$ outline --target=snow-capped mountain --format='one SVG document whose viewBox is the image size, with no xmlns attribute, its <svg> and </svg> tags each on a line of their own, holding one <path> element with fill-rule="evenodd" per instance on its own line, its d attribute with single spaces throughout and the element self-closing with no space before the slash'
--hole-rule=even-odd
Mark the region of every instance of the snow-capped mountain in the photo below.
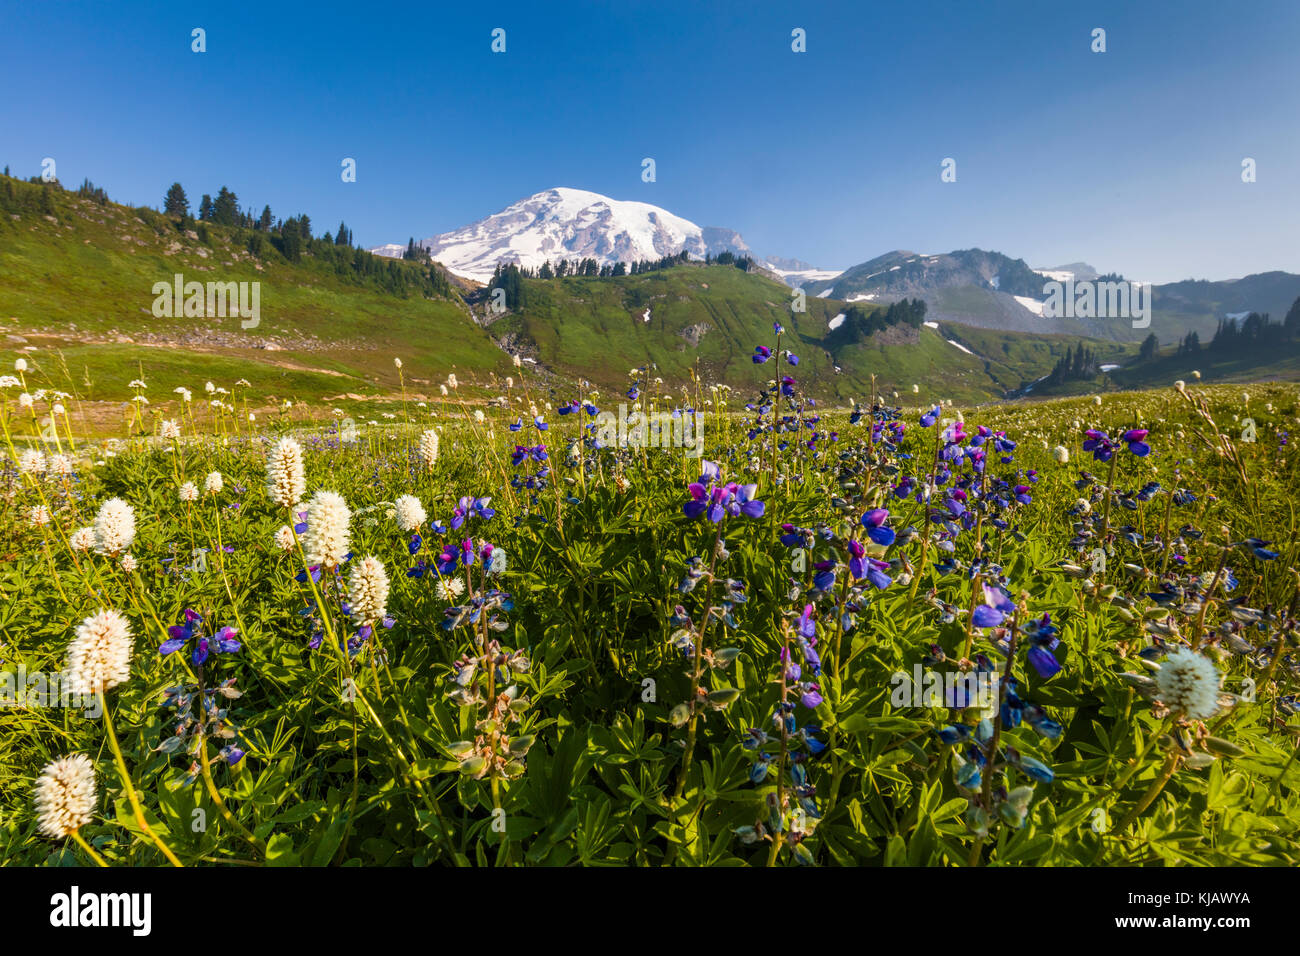
<svg viewBox="0 0 1300 956">
<path fill-rule="evenodd" d="M 531 195 L 480 221 L 419 242 L 437 261 L 456 274 L 478 281 L 488 281 L 498 263 L 506 262 L 536 268 L 549 261 L 595 258 L 601 265 L 644 260 L 655 260 L 684 251 L 696 259 L 729 251 L 738 255 L 753 255 L 743 239 L 734 230 L 700 226 L 656 206 L 642 202 L 617 200 L 589 191 L 560 187 Z M 405 248 L 392 244 L 370 250 L 381 255 L 401 255 Z"/>
</svg>

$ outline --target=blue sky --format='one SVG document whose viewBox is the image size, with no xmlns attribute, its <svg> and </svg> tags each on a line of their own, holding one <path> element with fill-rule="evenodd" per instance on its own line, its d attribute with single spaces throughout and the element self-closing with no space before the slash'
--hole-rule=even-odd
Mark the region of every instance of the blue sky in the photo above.
<svg viewBox="0 0 1300 956">
<path fill-rule="evenodd" d="M 1300 273 L 1300 87 L 1295 75 L 1300 5 L 1294 2 L 949 2 L 723 3 L 627 0 L 615 3 L 364 4 L 72 2 L 22 5 L 2 0 L 0 13 L 0 161 L 26 177 L 52 156 L 66 185 L 88 176 L 117 200 L 158 206 L 169 183 L 181 180 L 193 202 L 225 183 L 257 211 L 267 202 L 279 216 L 307 211 L 320 231 L 346 220 L 363 246 L 432 235 L 483 217 L 533 192 L 561 184 L 654 203 L 698 223 L 738 229 L 755 250 L 841 269 L 897 247 L 930 254 L 974 246 L 1001 251 L 1041 267 L 1080 259 L 1146 281 L 1231 277 L 1278 268 Z M 339 179 L 344 156 L 358 160 L 357 183 Z M 190 52 L 193 27 L 206 29 L 207 53 Z M 943 158 L 956 159 L 957 182 L 939 181 Z M 807 30 L 807 53 L 790 51 L 794 27 Z M 1089 50 L 1094 27 L 1106 29 L 1107 53 Z M 641 182 L 641 159 L 656 159 L 657 182 Z M 1258 182 L 1240 181 L 1244 157 L 1256 159 Z M 506 29 L 506 53 L 489 50 L 494 27 Z"/>
</svg>

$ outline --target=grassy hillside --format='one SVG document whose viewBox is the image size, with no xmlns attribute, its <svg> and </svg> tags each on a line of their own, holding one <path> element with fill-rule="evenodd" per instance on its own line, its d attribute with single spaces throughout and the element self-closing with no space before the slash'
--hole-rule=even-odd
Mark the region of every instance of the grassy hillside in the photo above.
<svg viewBox="0 0 1300 956">
<path fill-rule="evenodd" d="M 726 382 L 745 396 L 773 375 L 792 371 L 815 396 L 842 400 L 867 394 L 874 374 L 877 389 L 968 402 L 998 399 L 1038 381 L 1081 336 L 972 328 L 937 312 L 938 328 L 895 325 L 855 345 L 836 344 L 828 324 L 847 306 L 809 294 L 804 312 L 791 312 L 791 290 L 774 280 L 727 265 L 691 263 L 637 275 L 523 280 L 523 306 L 484 323 L 486 291 L 447 283 L 440 266 L 373 258 L 366 252 L 314 243 L 294 262 L 265 234 L 242 228 L 190 223 L 55 187 L 0 176 L 0 331 L 11 356 L 28 360 L 30 385 L 74 392 L 80 403 L 119 403 L 131 397 L 127 382 L 144 377 L 154 409 L 179 385 L 196 391 L 208 380 L 227 387 L 243 378 L 274 402 L 391 396 L 399 386 L 393 358 L 401 357 L 409 393 L 430 395 L 449 372 L 492 388 L 511 370 L 509 352 L 525 351 L 549 378 L 590 381 L 621 390 L 629 369 L 653 364 L 669 387 L 687 382 L 694 368 L 705 383 Z M 180 273 L 187 282 L 260 282 L 260 323 L 245 330 L 239 317 L 156 318 L 154 285 Z M 1250 362 L 1200 362 L 1208 378 L 1288 377 L 1296 361 L 1280 356 L 1264 370 L 1253 372 Z M 757 344 L 774 345 L 773 322 L 786 326 L 782 343 L 801 358 L 797 371 L 778 361 L 756 367 L 750 359 Z M 1127 370 L 1085 387 L 1164 385 L 1172 372 L 1158 362 L 1155 367 Z M 1092 340 L 1089 345 L 1107 363 L 1129 365 L 1134 346 Z"/>
<path fill-rule="evenodd" d="M 751 359 L 755 344 L 773 345 L 772 323 L 780 321 L 786 330 L 781 343 L 800 356 L 797 375 L 823 397 L 863 396 L 874 373 L 878 389 L 906 391 L 918 383 L 930 393 L 961 400 L 991 399 L 1047 373 L 1075 337 L 1036 336 L 941 325 L 941 329 L 893 327 L 860 345 L 831 349 L 829 322 L 846 307 L 841 302 L 809 296 L 805 313 L 790 312 L 790 290 L 779 283 L 724 265 L 706 266 L 692 263 L 632 277 L 525 280 L 525 306 L 493 323 L 491 333 L 535 352 L 540 362 L 574 375 L 621 380 L 629 369 L 654 361 L 665 381 L 684 381 L 697 362 L 704 381 L 724 381 L 735 387 L 754 386 L 776 373 L 777 365 L 754 366 Z M 958 339 L 973 355 L 949 343 Z"/>
<path fill-rule="evenodd" d="M 509 361 L 474 322 L 459 297 L 429 298 L 417 291 L 399 295 L 383 288 L 378 280 L 357 279 L 309 252 L 292 264 L 267 242 L 258 256 L 249 251 L 251 231 L 203 223 L 207 239 L 152 210 L 100 202 L 55 188 L 3 178 L 0 183 L 18 197 L 19 211 L 10 206 L 0 218 L 0 324 L 11 349 L 37 348 L 25 354 L 36 366 L 56 364 L 61 351 L 75 380 L 92 398 L 121 400 L 129 395 L 126 385 L 140 366 L 161 376 L 151 386 L 194 385 L 196 376 L 211 378 L 219 374 L 269 383 L 278 397 L 314 398 L 341 392 L 367 393 L 392 390 L 398 380 L 392 357 L 400 355 L 430 380 L 455 369 L 504 370 Z M 260 323 L 245 330 L 239 318 L 155 318 L 153 283 L 170 282 L 176 273 L 196 282 L 260 282 Z M 430 268 L 413 263 L 379 261 L 416 288 Z M 45 213 L 28 197 L 46 191 L 54 213 Z"/>
</svg>

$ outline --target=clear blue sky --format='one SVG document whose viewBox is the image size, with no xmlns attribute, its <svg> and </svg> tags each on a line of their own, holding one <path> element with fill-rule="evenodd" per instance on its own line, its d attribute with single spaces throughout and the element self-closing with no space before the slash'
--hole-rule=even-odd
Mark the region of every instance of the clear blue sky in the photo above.
<svg viewBox="0 0 1300 956">
<path fill-rule="evenodd" d="M 702 225 L 734 227 L 757 252 L 801 258 L 823 267 L 846 267 L 897 247 L 930 254 L 978 245 L 1046 266 L 1081 259 L 1136 279 L 1225 278 L 1274 269 L 1300 270 L 1300 2 L 963 0 L 948 2 L 723 3 L 634 0 L 606 3 L 278 3 L 0 2 L 0 160 L 24 176 L 39 173 L 42 157 L 54 157 L 65 185 L 89 177 L 121 202 L 159 205 L 167 185 L 179 179 L 194 202 L 225 183 L 257 211 L 267 202 L 279 216 L 306 211 L 320 231 L 346 220 L 362 245 L 424 237 L 468 223 L 538 190 L 562 184 L 655 203 Z M 957 159 L 957 183 L 940 183 L 940 161 Z M 340 182 L 342 158 L 358 161 L 358 182 Z M 1107 53 L 1090 52 L 1092 28 L 1106 28 Z M 1257 160 L 1258 182 L 1241 183 L 1242 158 Z M 207 30 L 207 53 L 190 52 L 193 27 Z M 507 53 L 489 51 L 494 27 L 507 30 Z M 656 159 L 657 183 L 641 182 L 641 159 Z M 807 53 L 792 53 L 790 31 L 807 30 Z"/>
</svg>

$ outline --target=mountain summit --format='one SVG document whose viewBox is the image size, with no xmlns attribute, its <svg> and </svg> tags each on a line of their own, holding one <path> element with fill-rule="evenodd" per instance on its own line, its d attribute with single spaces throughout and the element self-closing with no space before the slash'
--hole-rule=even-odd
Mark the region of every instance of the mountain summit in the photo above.
<svg viewBox="0 0 1300 956">
<path fill-rule="evenodd" d="M 753 255 L 743 239 L 734 230 L 700 226 L 656 206 L 644 202 L 615 200 L 594 192 L 558 186 L 529 196 L 480 221 L 419 242 L 439 262 L 456 274 L 479 281 L 487 281 L 500 261 L 535 268 L 548 261 L 594 258 L 601 264 L 659 259 L 685 251 L 697 259 L 727 251 L 740 255 Z M 370 250 L 379 254 L 400 255 L 404 247 L 389 245 Z"/>
</svg>

